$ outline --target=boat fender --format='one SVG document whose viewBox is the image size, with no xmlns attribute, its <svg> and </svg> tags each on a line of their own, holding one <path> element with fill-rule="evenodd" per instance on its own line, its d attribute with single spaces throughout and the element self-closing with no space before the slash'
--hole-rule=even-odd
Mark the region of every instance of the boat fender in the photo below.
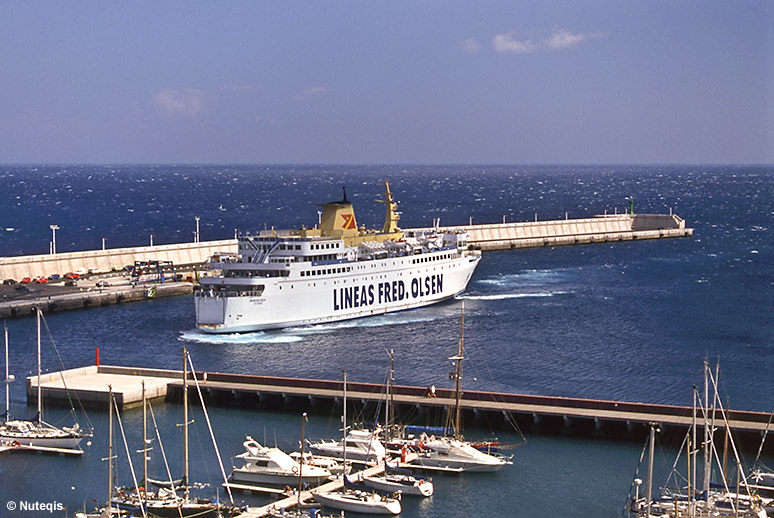
<svg viewBox="0 0 774 518">
<path fill-rule="evenodd" d="M 294 466 L 292 467 L 292 471 L 294 474 L 298 474 L 299 470 L 298 466 Z"/>
</svg>

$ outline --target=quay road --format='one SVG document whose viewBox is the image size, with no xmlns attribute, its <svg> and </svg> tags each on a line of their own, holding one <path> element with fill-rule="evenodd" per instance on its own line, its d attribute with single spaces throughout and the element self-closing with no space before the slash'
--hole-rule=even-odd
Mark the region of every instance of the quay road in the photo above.
<svg viewBox="0 0 774 518">
<path fill-rule="evenodd" d="M 0 319 L 14 318 L 33 316 L 36 307 L 40 307 L 44 313 L 48 313 L 118 304 L 147 299 L 190 294 L 193 292 L 193 282 L 168 282 L 156 284 L 141 284 L 133 285 L 128 279 L 112 277 L 107 281 L 102 278 L 94 278 L 79 282 L 77 286 L 67 286 L 63 284 L 30 284 L 0 285 Z M 98 282 L 107 282 L 108 286 L 98 286 Z"/>
<path fill-rule="evenodd" d="M 531 433 L 562 434 L 584 436 L 603 436 L 611 439 L 640 440 L 648 433 L 647 423 L 656 422 L 663 428 L 687 429 L 692 421 L 692 408 L 688 407 L 656 404 L 514 394 L 465 390 L 462 395 L 463 416 L 467 430 L 482 424 L 507 429 L 512 418 L 522 429 Z M 244 408 L 299 411 L 303 409 L 315 413 L 329 413 L 332 406 L 340 406 L 343 395 L 341 381 L 303 379 L 203 372 L 197 372 L 196 377 L 200 382 L 209 405 L 234 406 Z M 112 383 L 119 405 L 131 406 L 141 400 L 141 381 L 153 389 L 153 396 L 168 401 L 180 401 L 182 389 L 182 371 L 112 366 L 89 366 L 60 373 L 45 374 L 41 381 L 43 399 L 51 404 L 68 404 L 68 394 L 64 386 L 86 406 L 105 408 L 107 399 L 107 386 Z M 441 413 L 433 411 L 453 405 L 453 391 L 438 388 L 435 398 L 428 397 L 426 387 L 394 386 L 393 395 L 398 416 L 418 415 L 421 419 Z M 764 434 L 774 434 L 770 426 L 768 413 L 731 410 L 728 414 L 728 424 L 739 443 L 746 447 L 757 448 Z M 379 384 L 348 382 L 348 402 L 355 406 L 377 405 L 384 396 L 384 387 Z M 27 400 L 31 404 L 37 399 L 37 381 L 35 376 L 27 377 Z M 774 439 L 765 442 L 767 450 L 774 452 Z M 716 427 L 723 428 L 723 419 L 718 412 Z"/>
</svg>

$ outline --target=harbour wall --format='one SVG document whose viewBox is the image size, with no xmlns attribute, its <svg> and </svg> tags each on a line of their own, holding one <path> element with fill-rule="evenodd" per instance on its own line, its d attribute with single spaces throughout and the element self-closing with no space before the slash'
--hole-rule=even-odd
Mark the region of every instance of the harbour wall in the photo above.
<svg viewBox="0 0 774 518">
<path fill-rule="evenodd" d="M 97 272 L 108 272 L 122 269 L 128 265 L 133 265 L 135 261 L 172 261 L 176 267 L 200 266 L 211 256 L 219 252 L 237 252 L 237 239 L 208 241 L 137 247 L 59 253 L 10 257 L 0 257 L 0 281 L 4 279 L 13 279 L 17 281 L 25 277 L 35 277 L 72 272 L 93 270 Z"/>
<path fill-rule="evenodd" d="M 469 235 L 469 243 L 482 250 L 498 250 L 582 244 L 691 236 L 694 229 L 686 228 L 685 220 L 674 214 L 616 214 L 614 215 L 602 215 L 589 218 L 508 223 L 473 225 L 457 227 L 437 227 L 442 231 L 465 230 Z M 432 230 L 428 229 L 411 229 L 412 230 Z"/>
<path fill-rule="evenodd" d="M 442 231 L 464 230 L 468 232 L 470 244 L 483 250 L 496 250 L 663 238 L 692 236 L 693 229 L 686 228 L 685 220 L 674 214 L 614 214 L 588 218 L 474 225 L 451 227 L 436 227 Z M 0 257 L 0 280 L 44 276 L 91 269 L 100 272 L 118 270 L 137 261 L 172 261 L 176 267 L 199 267 L 211 256 L 219 252 L 237 253 L 237 239 L 226 240 L 75 252 L 11 257 Z M 408 232 L 433 229 L 428 228 L 404 229 Z"/>
</svg>

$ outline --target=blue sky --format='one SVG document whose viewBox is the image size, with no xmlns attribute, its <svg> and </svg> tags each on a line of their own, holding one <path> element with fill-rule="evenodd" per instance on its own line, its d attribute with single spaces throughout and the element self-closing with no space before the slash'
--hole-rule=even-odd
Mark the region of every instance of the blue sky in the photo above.
<svg viewBox="0 0 774 518">
<path fill-rule="evenodd" d="M 482 163 L 535 164 L 586 163 L 774 163 L 774 1 L 667 1 L 518 1 L 267 1 L 189 2 L 0 1 L 0 163 Z"/>
</svg>

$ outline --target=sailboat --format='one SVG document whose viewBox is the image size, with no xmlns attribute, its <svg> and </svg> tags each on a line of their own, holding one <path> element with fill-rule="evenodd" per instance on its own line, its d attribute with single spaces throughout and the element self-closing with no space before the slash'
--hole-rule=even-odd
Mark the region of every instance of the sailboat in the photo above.
<svg viewBox="0 0 774 518">
<path fill-rule="evenodd" d="M 37 350 L 37 417 L 33 420 L 10 419 L 9 399 L 9 386 L 13 378 L 8 371 L 8 332 L 4 325 L 5 345 L 5 360 L 6 370 L 5 374 L 6 396 L 5 422 L 0 427 L 0 443 L 43 447 L 76 450 L 84 437 L 91 436 L 91 431 L 82 431 L 77 421 L 72 427 L 65 427 L 59 428 L 45 422 L 43 418 L 41 379 L 41 321 L 42 313 L 40 309 L 36 307 Z"/>
<path fill-rule="evenodd" d="M 330 470 L 312 465 L 298 463 L 292 457 L 276 447 L 272 448 L 264 446 L 248 435 L 243 444 L 246 451 L 236 456 L 242 465 L 233 467 L 230 477 L 231 480 L 238 483 L 278 485 L 284 486 L 294 482 L 300 477 L 303 484 L 316 486 L 326 481 L 331 475 Z"/>
<path fill-rule="evenodd" d="M 186 348 L 184 346 L 183 393 L 184 440 L 183 453 L 184 472 L 180 487 L 174 482 L 168 474 L 170 480 L 162 484 L 170 486 L 161 488 L 155 494 L 147 490 L 147 466 L 145 470 L 143 491 L 134 491 L 127 494 L 119 494 L 112 498 L 111 503 L 121 509 L 134 513 L 143 512 L 152 517 L 165 518 L 170 517 L 190 517 L 217 518 L 227 516 L 233 517 L 241 514 L 242 510 L 236 507 L 231 496 L 230 488 L 226 486 L 230 499 L 230 504 L 224 504 L 217 500 L 192 498 L 190 494 L 188 444 L 188 427 L 189 423 L 188 412 L 188 367 L 191 361 Z M 212 436 L 209 419 L 197 379 L 194 372 L 194 378 L 208 425 Z M 147 459 L 147 441 L 144 436 L 143 454 L 145 463 Z M 220 463 L 221 473 L 225 482 L 226 479 L 222 464 Z M 217 446 L 212 437 L 219 462 L 220 458 Z M 179 495 L 177 491 L 182 491 L 184 495 Z"/>
<path fill-rule="evenodd" d="M 352 483 L 344 473 L 344 486 L 337 490 L 327 492 L 317 491 L 313 492 L 314 499 L 325 506 L 340 510 L 366 514 L 382 514 L 395 515 L 400 514 L 402 506 L 399 499 L 383 495 L 364 486 Z M 342 445 L 346 442 L 348 435 L 348 429 L 346 416 L 347 402 L 347 383 L 345 370 L 343 385 L 343 434 Z M 344 462 L 346 466 L 348 448 L 342 448 Z"/>
<path fill-rule="evenodd" d="M 694 385 L 693 402 L 693 420 L 683 443 L 685 447 L 688 466 L 686 479 L 687 488 L 669 489 L 669 479 L 660 496 L 652 497 L 653 462 L 656 425 L 650 424 L 647 494 L 639 497 L 639 487 L 642 482 L 639 478 L 635 479 L 636 494 L 632 498 L 627 510 L 629 515 L 638 518 L 707 518 L 712 517 L 725 518 L 767 518 L 767 513 L 760 503 L 760 499 L 753 498 L 750 493 L 744 494 L 731 492 L 727 478 L 721 469 L 722 481 L 719 489 L 712 489 L 711 478 L 713 456 L 718 459 L 714 441 L 716 411 L 720 412 L 724 424 L 728 430 L 728 418 L 719 400 L 717 389 L 717 376 L 713 377 L 706 361 L 704 363 L 705 391 L 703 402 L 704 432 L 703 440 L 697 437 L 698 428 L 697 413 L 698 390 Z M 697 452 L 704 451 L 703 470 L 703 482 L 700 488 L 697 483 L 698 463 Z M 733 440 L 730 443 L 741 476 L 741 462 Z M 714 394 L 711 405 L 709 401 L 709 382 L 711 378 L 714 388 Z M 683 447 L 673 467 L 674 474 Z"/>
<path fill-rule="evenodd" d="M 427 497 L 431 496 L 435 490 L 431 479 L 413 476 L 412 471 L 390 465 L 385 455 L 384 460 L 385 469 L 383 474 L 359 477 L 357 481 L 369 487 L 384 492 L 393 492 L 400 491 L 402 495 L 422 496 Z M 394 402 L 392 398 L 394 377 L 394 351 L 389 350 L 390 368 L 386 385 L 385 410 L 385 429 L 388 440 L 394 430 Z"/>
<path fill-rule="evenodd" d="M 418 440 L 403 443 L 419 450 L 419 456 L 415 463 L 425 468 L 436 469 L 444 471 L 493 472 L 512 464 L 511 457 L 507 457 L 497 453 L 486 453 L 476 448 L 469 442 L 464 440 L 461 431 L 461 406 L 463 363 L 464 357 L 464 304 L 463 302 L 461 322 L 461 334 L 459 342 L 457 355 L 448 358 L 455 362 L 455 370 L 453 375 L 456 383 L 455 392 L 453 435 L 436 437 L 423 433 Z"/>
</svg>

